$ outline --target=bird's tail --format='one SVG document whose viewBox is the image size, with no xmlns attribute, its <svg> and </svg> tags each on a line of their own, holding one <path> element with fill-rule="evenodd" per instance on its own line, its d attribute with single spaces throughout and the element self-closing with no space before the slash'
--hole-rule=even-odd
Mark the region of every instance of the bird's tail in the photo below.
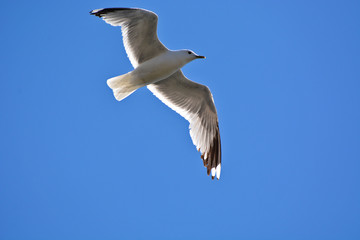
<svg viewBox="0 0 360 240">
<path fill-rule="evenodd" d="M 136 90 L 141 87 L 133 82 L 131 76 L 131 75 L 132 74 L 128 73 L 126 74 L 111 78 L 107 80 L 107 84 L 113 91 L 114 97 L 115 95 L 116 100 L 120 101 L 128 96 Z"/>
</svg>

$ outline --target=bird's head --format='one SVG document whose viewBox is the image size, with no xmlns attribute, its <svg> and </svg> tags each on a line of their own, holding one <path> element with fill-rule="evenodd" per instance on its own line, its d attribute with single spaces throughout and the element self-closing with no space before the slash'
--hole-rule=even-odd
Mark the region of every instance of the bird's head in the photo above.
<svg viewBox="0 0 360 240">
<path fill-rule="evenodd" d="M 180 52 L 183 57 L 189 61 L 187 62 L 189 62 L 196 59 L 205 59 L 205 56 L 202 56 L 198 55 L 192 51 L 190 50 L 181 50 Z"/>
</svg>

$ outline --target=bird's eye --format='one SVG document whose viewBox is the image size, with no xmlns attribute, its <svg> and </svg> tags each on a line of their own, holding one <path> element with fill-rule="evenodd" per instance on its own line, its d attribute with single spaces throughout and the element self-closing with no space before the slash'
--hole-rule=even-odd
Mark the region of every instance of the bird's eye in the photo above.
<svg viewBox="0 0 360 240">
<path fill-rule="evenodd" d="M 188 54 L 191 54 L 190 50 L 189 52 L 188 50 Z"/>
</svg>

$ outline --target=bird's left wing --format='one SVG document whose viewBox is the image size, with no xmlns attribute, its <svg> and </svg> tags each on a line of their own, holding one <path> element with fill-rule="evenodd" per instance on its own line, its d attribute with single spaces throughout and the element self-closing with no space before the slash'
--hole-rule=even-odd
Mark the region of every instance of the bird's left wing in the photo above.
<svg viewBox="0 0 360 240">
<path fill-rule="evenodd" d="M 135 8 L 106 8 L 104 9 L 97 9 L 90 12 L 90 14 L 97 16 L 103 19 L 104 21 L 113 26 L 121 26 L 121 27 L 125 49 L 132 65 L 135 69 L 141 63 L 154 57 L 168 50 L 159 40 L 157 34 L 157 26 L 158 18 L 156 14 L 148 10 Z"/>
<path fill-rule="evenodd" d="M 221 163 L 221 145 L 217 114 L 212 95 L 208 87 L 191 81 L 184 76 L 181 70 L 179 70 L 169 77 L 156 83 L 148 85 L 148 89 L 153 92 L 155 96 L 159 98 L 164 103 L 182 116 L 190 122 L 190 133 L 193 143 L 201 153 L 204 165 L 207 169 L 207 174 L 211 174 L 213 180 L 216 174 L 217 179 L 220 179 Z"/>
</svg>

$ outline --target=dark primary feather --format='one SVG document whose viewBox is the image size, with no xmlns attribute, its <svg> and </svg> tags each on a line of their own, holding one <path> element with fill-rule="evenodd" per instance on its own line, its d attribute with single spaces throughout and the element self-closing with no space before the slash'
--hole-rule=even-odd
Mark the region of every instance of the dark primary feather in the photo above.
<svg viewBox="0 0 360 240">
<path fill-rule="evenodd" d="M 93 15 L 100 17 L 102 17 L 102 15 L 104 15 L 110 12 L 125 10 L 134 10 L 137 8 L 107 8 L 103 9 L 97 12 L 90 11 L 90 14 Z"/>
</svg>

